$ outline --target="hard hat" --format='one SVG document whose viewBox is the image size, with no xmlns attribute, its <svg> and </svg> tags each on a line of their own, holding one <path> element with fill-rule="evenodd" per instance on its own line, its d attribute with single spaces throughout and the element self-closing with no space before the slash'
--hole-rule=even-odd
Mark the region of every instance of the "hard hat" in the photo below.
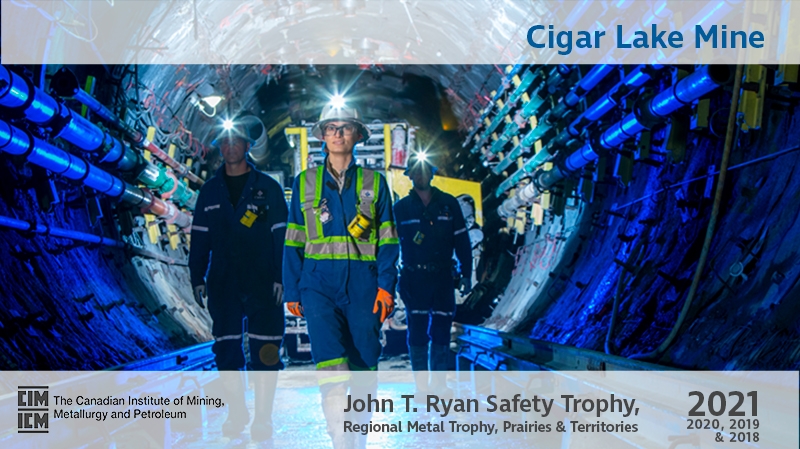
<svg viewBox="0 0 800 449">
<path fill-rule="evenodd" d="M 243 122 L 232 122 L 232 127 L 221 126 L 215 131 L 214 138 L 211 143 L 212 146 L 219 147 L 219 145 L 223 140 L 233 138 L 239 138 L 250 144 L 251 148 L 256 142 L 250 136 L 249 128 Z"/>
<path fill-rule="evenodd" d="M 406 169 L 404 173 L 405 175 L 410 176 L 415 170 L 420 169 L 426 168 L 431 171 L 431 177 L 438 171 L 437 167 L 430 162 L 429 157 L 426 152 L 414 152 L 409 155 Z"/>
<path fill-rule="evenodd" d="M 319 121 L 312 127 L 312 133 L 318 140 L 323 140 L 323 134 L 322 129 L 325 124 L 332 121 L 343 121 L 350 122 L 358 126 L 363 141 L 368 140 L 371 133 L 369 129 L 361 120 L 360 114 L 356 108 L 344 106 L 338 107 L 328 103 L 322 110 Z"/>
</svg>

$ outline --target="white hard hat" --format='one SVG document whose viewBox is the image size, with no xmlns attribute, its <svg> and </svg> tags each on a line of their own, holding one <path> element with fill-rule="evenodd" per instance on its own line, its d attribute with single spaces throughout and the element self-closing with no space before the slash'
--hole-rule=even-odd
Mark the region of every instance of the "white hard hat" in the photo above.
<svg viewBox="0 0 800 449">
<path fill-rule="evenodd" d="M 318 140 L 323 140 L 322 127 L 327 123 L 333 121 L 343 121 L 350 122 L 358 126 L 363 141 L 369 140 L 370 130 L 361 120 L 360 114 L 356 108 L 344 106 L 345 107 L 337 107 L 331 104 L 327 104 L 322 110 L 319 121 L 312 127 L 312 133 Z"/>
</svg>

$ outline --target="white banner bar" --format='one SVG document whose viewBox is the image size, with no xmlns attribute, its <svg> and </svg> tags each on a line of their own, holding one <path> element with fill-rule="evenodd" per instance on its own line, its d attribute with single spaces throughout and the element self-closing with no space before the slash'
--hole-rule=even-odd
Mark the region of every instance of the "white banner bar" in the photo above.
<svg viewBox="0 0 800 449">
<path fill-rule="evenodd" d="M 331 431 L 352 439 L 363 438 L 377 447 L 486 447 L 587 448 L 610 447 L 666 448 L 684 444 L 707 448 L 798 448 L 798 372 L 632 372 L 628 371 L 534 372 L 469 372 L 431 373 L 433 383 L 448 381 L 450 390 L 442 386 L 416 397 L 411 372 L 283 371 L 279 373 L 247 372 L 247 384 L 253 389 L 277 388 L 272 415 L 274 447 L 329 447 Z M 4 390 L 0 400 L 0 444 L 4 448 L 76 448 L 95 443 L 127 442 L 126 447 L 205 447 L 224 446 L 221 428 L 228 404 L 244 403 L 244 376 L 238 372 L 0 372 Z M 327 409 L 323 414 L 321 390 L 334 399 L 325 401 Z M 249 402 L 256 409 L 262 393 Z"/>
<path fill-rule="evenodd" d="M 789 0 L 594 0 L 295 0 L 291 1 L 241 0 L 107 0 L 2 0 L 2 62 L 8 64 L 472 64 L 534 63 L 539 64 L 660 63 L 683 64 L 699 63 L 800 64 L 800 37 L 794 24 L 800 23 L 800 2 Z"/>
</svg>

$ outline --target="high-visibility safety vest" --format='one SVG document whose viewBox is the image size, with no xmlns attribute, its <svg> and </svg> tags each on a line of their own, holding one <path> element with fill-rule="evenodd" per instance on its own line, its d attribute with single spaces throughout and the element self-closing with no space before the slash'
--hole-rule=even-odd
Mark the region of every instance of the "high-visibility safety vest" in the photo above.
<svg viewBox="0 0 800 449">
<path fill-rule="evenodd" d="M 379 173 L 373 170 L 357 167 L 355 192 L 358 211 L 372 223 L 362 237 L 357 239 L 350 235 L 326 236 L 323 231 L 323 221 L 326 213 L 322 198 L 323 181 L 325 166 L 320 166 L 313 170 L 306 170 L 300 174 L 298 195 L 302 202 L 301 205 L 305 226 L 292 223 L 288 223 L 285 246 L 303 247 L 306 258 L 317 260 L 343 260 L 376 261 L 378 246 L 400 243 L 393 222 L 383 222 L 376 230 L 376 204 L 379 193 Z M 344 216 L 334 218 L 344 220 Z M 344 223 L 345 229 L 348 223 Z"/>
</svg>

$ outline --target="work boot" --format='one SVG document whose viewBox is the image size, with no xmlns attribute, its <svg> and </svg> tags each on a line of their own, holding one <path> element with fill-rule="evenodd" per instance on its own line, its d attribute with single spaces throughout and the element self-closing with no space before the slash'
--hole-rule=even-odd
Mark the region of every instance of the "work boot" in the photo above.
<svg viewBox="0 0 800 449">
<path fill-rule="evenodd" d="M 372 371 L 366 371 L 364 372 L 354 372 L 351 381 L 350 393 L 353 400 L 361 399 L 367 402 L 370 396 L 373 398 L 377 398 L 377 389 L 378 385 L 377 378 L 377 373 Z M 348 414 L 347 419 L 360 425 L 368 424 L 373 416 L 373 412 L 369 411 L 356 412 L 352 409 Z M 357 432 L 354 436 L 354 447 L 358 449 L 365 449 L 367 442 L 367 435 Z"/>
<path fill-rule="evenodd" d="M 327 425 L 327 432 L 331 437 L 334 449 L 351 449 L 353 445 L 353 434 L 344 432 L 344 423 L 346 415 L 343 411 L 347 402 L 347 383 L 342 382 L 332 386 L 327 386 L 321 390 L 322 394 L 322 406 Z"/>
<path fill-rule="evenodd" d="M 447 387 L 446 378 L 447 374 L 450 351 L 449 345 L 439 345 L 431 344 L 430 349 L 430 356 L 429 360 L 431 372 L 431 377 L 430 390 L 434 392 L 438 397 L 446 399 L 451 398 L 455 395 L 451 389 Z"/>
<path fill-rule="evenodd" d="M 420 404 L 426 403 L 426 399 L 428 392 L 428 347 L 427 346 L 409 346 L 409 352 L 411 364 L 415 382 L 414 402 Z"/>
<path fill-rule="evenodd" d="M 245 390 L 244 381 L 240 372 L 223 372 L 222 382 L 226 393 L 225 402 L 227 403 L 228 413 L 226 420 L 223 424 L 222 429 L 223 435 L 229 438 L 235 438 L 244 430 L 249 420 L 249 414 L 245 400 Z"/>
<path fill-rule="evenodd" d="M 272 418 L 272 412 L 278 375 L 278 371 L 260 371 L 253 374 L 255 386 L 255 416 L 250 431 L 252 441 L 264 441 L 270 439 L 273 433 Z"/>
</svg>

